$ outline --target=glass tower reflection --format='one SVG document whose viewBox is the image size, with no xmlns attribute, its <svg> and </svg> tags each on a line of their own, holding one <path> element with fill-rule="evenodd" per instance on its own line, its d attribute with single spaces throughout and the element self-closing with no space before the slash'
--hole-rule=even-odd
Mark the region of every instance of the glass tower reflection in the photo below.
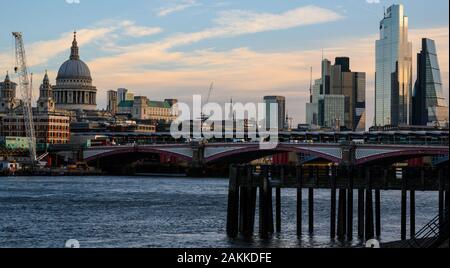
<svg viewBox="0 0 450 268">
<path fill-rule="evenodd" d="M 388 9 L 380 23 L 380 39 L 376 41 L 376 75 L 375 98 L 375 125 L 379 126 L 408 124 L 412 112 L 410 103 L 412 88 L 412 43 L 408 41 L 408 17 L 404 15 L 404 9 L 403 5 L 392 5 Z"/>
<path fill-rule="evenodd" d="M 437 54 L 436 48 L 434 40 L 424 38 L 422 41 L 422 50 L 417 56 L 417 80 L 414 88 L 413 97 L 413 111 L 412 124 L 417 125 L 445 126 L 448 122 L 449 116 L 449 111 L 448 106 L 443 94 L 443 90 L 441 76 Z"/>
</svg>

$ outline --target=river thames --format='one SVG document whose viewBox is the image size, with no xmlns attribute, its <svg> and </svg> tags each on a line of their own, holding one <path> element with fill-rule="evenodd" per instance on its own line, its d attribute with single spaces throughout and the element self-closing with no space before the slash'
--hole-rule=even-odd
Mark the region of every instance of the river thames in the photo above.
<svg viewBox="0 0 450 268">
<path fill-rule="evenodd" d="M 252 247 L 286 248 L 297 247 L 329 247 L 356 246 L 362 243 L 356 239 L 353 243 L 344 245 L 329 239 L 329 190 L 317 190 L 315 198 L 315 232 L 312 236 L 305 234 L 299 239 L 296 235 L 295 210 L 296 190 L 284 190 L 282 202 L 282 232 L 267 240 L 262 240 L 255 236 L 253 240 L 230 239 L 225 235 L 228 186 L 228 179 L 165 178 L 149 177 L 0 177 L 0 247 L 27 248 L 62 248 L 69 239 L 77 239 L 82 247 L 100 248 L 204 248 L 217 247 L 222 248 L 237 247 L 241 248 Z M 400 240 L 400 192 L 382 192 L 382 242 Z M 438 194 L 417 192 L 417 224 L 418 230 L 437 214 Z M 307 218 L 306 191 L 304 195 L 304 217 Z M 308 232 L 305 224 L 304 233 Z"/>
</svg>

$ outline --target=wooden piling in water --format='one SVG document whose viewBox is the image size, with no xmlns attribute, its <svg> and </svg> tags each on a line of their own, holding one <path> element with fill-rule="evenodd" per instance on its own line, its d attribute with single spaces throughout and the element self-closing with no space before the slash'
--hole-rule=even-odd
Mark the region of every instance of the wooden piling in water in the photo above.
<svg viewBox="0 0 450 268">
<path fill-rule="evenodd" d="M 366 240 L 369 240 L 375 238 L 374 232 L 373 213 L 373 207 L 372 186 L 372 182 L 371 171 L 367 168 L 365 172 L 366 187 L 365 198 L 366 196 L 365 203 L 365 236 L 364 236 Z"/>
<path fill-rule="evenodd" d="M 397 183 L 392 173 L 384 171 L 384 177 L 377 177 L 380 172 L 365 168 L 356 169 L 341 167 L 337 169 L 305 169 L 310 178 L 304 178 L 303 167 L 297 167 L 295 177 L 292 176 L 295 170 L 284 170 L 285 166 L 280 168 L 281 172 L 278 172 L 278 167 L 263 166 L 259 175 L 251 166 L 231 166 L 230 171 L 226 229 L 228 236 L 235 237 L 240 234 L 244 236 L 252 236 L 254 232 L 258 187 L 259 189 L 259 231 L 262 238 L 269 238 L 270 233 L 281 232 L 282 226 L 282 217 L 281 195 L 284 188 L 295 188 L 297 192 L 297 235 L 302 236 L 303 206 L 302 197 L 304 188 L 308 189 L 308 216 L 309 232 L 314 233 L 314 189 L 331 189 L 330 212 L 330 236 L 333 240 L 337 236 L 342 240 L 346 239 L 353 240 L 353 222 L 355 190 L 357 190 L 357 211 L 358 237 L 367 240 L 381 236 L 381 190 L 401 190 L 401 238 L 406 240 L 408 208 L 409 204 L 410 221 L 409 225 L 411 226 L 409 235 L 414 238 L 416 229 L 416 193 L 417 189 L 433 191 L 439 190 L 439 212 L 441 223 L 448 214 L 443 213 L 449 209 L 448 183 L 442 173 L 447 172 L 447 168 L 431 169 L 433 173 L 423 184 L 424 176 L 416 176 L 418 170 L 413 168 L 406 168 L 401 181 Z M 275 206 L 272 199 L 275 191 Z M 435 171 L 440 171 L 437 177 Z M 408 202 L 408 190 L 410 198 Z M 329 179 L 325 178 L 325 173 Z"/>
<path fill-rule="evenodd" d="M 406 240 L 406 232 L 407 214 L 407 180 L 405 176 L 405 172 L 403 172 L 402 184 L 401 197 L 401 240 Z"/>
<path fill-rule="evenodd" d="M 443 174 L 442 169 L 439 169 L 438 171 L 439 189 L 439 195 L 438 200 L 439 204 L 438 208 L 439 216 L 439 225 L 442 226 L 444 222 L 444 212 L 445 200 L 444 191 L 445 183 Z"/>
<path fill-rule="evenodd" d="M 230 168 L 229 189 L 228 198 L 227 221 L 227 235 L 231 237 L 236 237 L 238 234 L 238 216 L 239 198 L 238 175 L 238 168 L 234 166 Z"/>
<path fill-rule="evenodd" d="M 268 195 L 269 187 L 268 172 L 267 167 L 263 167 L 263 175 L 262 173 L 263 179 L 262 185 L 260 188 L 259 203 L 259 231 L 261 238 L 265 239 L 268 238 L 269 234 L 269 226 L 268 222 L 269 220 Z"/>
<path fill-rule="evenodd" d="M 346 234 L 347 232 L 347 238 L 349 241 L 353 240 L 353 169 L 350 169 L 349 180 L 349 184 L 347 192 L 347 229 Z"/>
<path fill-rule="evenodd" d="M 353 240 L 353 189 L 348 189 L 348 191 L 347 196 L 348 194 L 347 201 L 347 238 L 350 242 L 351 241 Z"/>
<path fill-rule="evenodd" d="M 281 232 L 281 214 L 282 216 L 281 209 L 281 186 L 278 186 L 276 189 L 276 232 L 279 233 Z M 285 180 L 285 169 L 282 165 L 280 168 L 280 181 L 281 185 L 284 185 L 286 181 Z"/>
<path fill-rule="evenodd" d="M 380 189 L 376 189 L 375 192 L 375 223 L 376 237 L 381 237 L 381 193 Z"/>
<path fill-rule="evenodd" d="M 281 232 L 281 189 L 282 188 L 278 187 L 276 189 L 276 232 L 279 233 Z"/>
<path fill-rule="evenodd" d="M 445 205 L 444 205 L 446 213 L 444 216 L 446 219 L 446 221 L 449 221 L 449 209 L 450 205 L 449 194 L 449 190 L 446 190 L 445 193 L 444 199 Z"/>
<path fill-rule="evenodd" d="M 338 220 L 338 238 L 339 240 L 343 240 L 345 239 L 346 229 L 346 190 L 344 189 L 340 189 L 339 191 Z"/>
<path fill-rule="evenodd" d="M 254 232 L 255 224 L 256 208 L 257 188 L 255 187 L 250 187 L 248 188 L 249 194 L 248 192 L 249 202 L 249 213 L 248 218 L 249 224 L 249 228 L 248 233 L 249 231 L 249 236 L 253 236 Z M 248 180 L 250 183 L 251 186 L 253 182 L 253 170 L 251 166 L 247 166 L 247 172 Z"/>
<path fill-rule="evenodd" d="M 411 239 L 415 238 L 416 232 L 416 211 L 415 194 L 415 190 L 410 190 L 410 235 Z"/>
<path fill-rule="evenodd" d="M 274 224 L 273 201 L 273 189 L 270 185 L 270 183 L 269 182 L 268 189 L 268 194 L 267 198 L 268 198 L 267 204 L 268 208 L 268 225 L 269 233 L 272 234 L 274 233 Z"/>
<path fill-rule="evenodd" d="M 302 206 L 302 191 L 303 193 L 302 184 L 302 179 L 303 175 L 302 168 L 298 166 L 297 171 L 297 209 L 296 213 L 297 217 L 297 236 L 299 236 L 299 238 L 302 234 L 302 213 L 303 215 Z"/>
<path fill-rule="evenodd" d="M 375 238 L 374 230 L 373 213 L 373 203 L 372 190 L 367 188 L 366 193 L 366 209 L 365 207 L 366 213 L 366 217 L 365 215 L 366 221 L 366 225 L 365 229 L 366 229 L 365 239 L 367 240 Z"/>
<path fill-rule="evenodd" d="M 308 194 L 308 198 L 309 206 L 308 204 L 309 212 L 308 214 L 309 218 L 309 232 L 310 234 L 314 232 L 314 188 L 309 188 Z"/>
<path fill-rule="evenodd" d="M 248 202 L 249 200 L 248 195 L 248 191 L 247 187 L 241 187 L 243 186 L 239 187 L 239 233 L 245 236 L 246 227 L 247 221 L 246 223 L 248 212 L 247 214 L 248 206 Z"/>
<path fill-rule="evenodd" d="M 331 180 L 331 195 L 330 214 L 330 235 L 331 239 L 335 239 L 336 235 L 336 179 L 335 172 L 332 171 Z"/>
<path fill-rule="evenodd" d="M 364 227 L 364 220 L 365 207 L 364 209 L 365 204 L 364 202 L 365 196 L 364 191 L 363 189 L 359 189 L 358 192 L 358 238 L 363 239 L 364 237 L 365 228 Z"/>
</svg>

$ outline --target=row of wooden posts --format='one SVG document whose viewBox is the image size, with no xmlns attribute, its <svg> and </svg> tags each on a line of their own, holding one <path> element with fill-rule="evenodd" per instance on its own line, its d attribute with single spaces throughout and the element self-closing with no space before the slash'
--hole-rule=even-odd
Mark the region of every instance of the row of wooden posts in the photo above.
<svg viewBox="0 0 450 268">
<path fill-rule="evenodd" d="M 227 233 L 229 237 L 236 237 L 240 234 L 247 237 L 254 235 L 257 198 L 259 196 L 259 233 L 262 238 L 267 238 L 274 232 L 281 232 L 281 188 L 292 188 L 292 184 L 287 187 L 282 183 L 284 179 L 274 179 L 271 174 L 275 167 L 267 166 L 261 167 L 260 173 L 256 174 L 253 166 L 231 166 L 230 171 L 228 200 Z M 336 184 L 336 176 L 330 176 L 330 189 L 331 193 L 330 212 L 330 235 L 331 239 L 347 240 L 351 241 L 353 237 L 354 202 L 354 192 L 357 191 L 357 232 L 358 238 L 367 240 L 381 237 L 381 188 L 372 189 L 369 183 L 363 190 L 360 186 L 356 190 L 350 178 L 346 187 Z M 407 180 L 403 179 L 401 190 L 401 239 L 405 240 L 407 236 L 407 196 L 409 191 L 409 214 L 410 236 L 414 238 L 416 233 L 415 196 L 415 189 L 407 187 Z M 295 187 L 297 191 L 296 211 L 297 235 L 301 237 L 303 230 L 303 201 L 303 189 L 308 188 L 308 233 L 314 233 L 314 187 L 304 187 L 299 178 L 299 182 Z M 443 215 L 444 207 L 449 207 L 448 187 L 439 187 L 439 214 Z M 275 225 L 273 221 L 274 216 L 273 209 L 273 192 L 275 192 Z M 298 169 L 298 176 L 302 176 L 302 169 Z"/>
</svg>

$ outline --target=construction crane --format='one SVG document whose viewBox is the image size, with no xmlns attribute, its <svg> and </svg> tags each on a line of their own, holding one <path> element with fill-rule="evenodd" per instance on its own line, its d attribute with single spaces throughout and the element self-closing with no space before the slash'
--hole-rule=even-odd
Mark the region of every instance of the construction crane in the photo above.
<svg viewBox="0 0 450 268">
<path fill-rule="evenodd" d="M 209 88 L 208 95 L 205 103 L 208 104 L 210 100 L 212 93 L 212 92 L 214 88 L 214 82 L 212 82 Z M 203 113 L 202 112 L 201 117 L 202 124 L 206 121 L 211 117 L 211 115 L 207 115 Z"/>
<path fill-rule="evenodd" d="M 209 89 L 208 96 L 206 102 L 207 103 L 209 103 L 213 89 L 214 89 L 214 82 L 212 82 Z"/>
<path fill-rule="evenodd" d="M 16 64 L 15 71 L 18 75 L 19 79 L 19 87 L 21 94 L 23 111 L 23 115 L 26 135 L 27 138 L 30 157 L 31 168 L 34 169 L 36 166 L 37 157 L 36 154 L 36 142 L 32 106 L 32 89 L 28 74 L 25 51 L 22 33 L 18 32 L 13 32 L 12 34 L 15 40 L 15 54 Z"/>
</svg>

